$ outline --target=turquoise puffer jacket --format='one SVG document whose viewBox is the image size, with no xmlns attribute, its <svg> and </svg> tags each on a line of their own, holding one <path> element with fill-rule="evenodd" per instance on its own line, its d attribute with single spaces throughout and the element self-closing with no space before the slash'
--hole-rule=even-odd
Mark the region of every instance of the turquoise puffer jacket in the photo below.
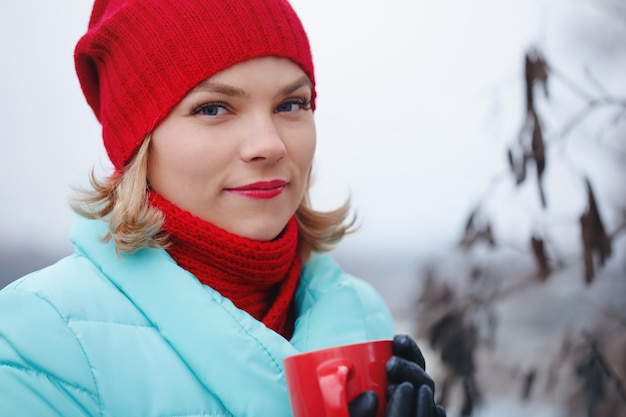
<svg viewBox="0 0 626 417">
<path fill-rule="evenodd" d="M 272 417 L 291 416 L 283 369 L 283 359 L 296 353 L 340 344 L 394 337 L 391 315 L 379 296 L 370 285 L 343 272 L 329 255 L 314 255 L 304 267 L 296 295 L 297 319 L 293 336 L 289 341 L 272 331 L 179 267 L 163 249 L 146 249 L 131 255 L 116 255 L 114 245 L 98 240 L 106 231 L 106 222 L 78 218 L 71 235 L 76 253 L 51 266 L 22 278 L 0 291 L 0 417 L 63 416 L 155 416 L 164 417 L 201 416 Z"/>
</svg>

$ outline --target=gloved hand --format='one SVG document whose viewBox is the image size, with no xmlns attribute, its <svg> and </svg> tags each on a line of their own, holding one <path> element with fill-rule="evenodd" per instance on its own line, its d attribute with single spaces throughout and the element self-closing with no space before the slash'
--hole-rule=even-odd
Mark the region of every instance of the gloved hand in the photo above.
<svg viewBox="0 0 626 417">
<path fill-rule="evenodd" d="M 365 391 L 359 395 L 348 404 L 348 409 L 350 417 L 375 417 L 378 406 L 378 397 L 374 391 Z"/>
<path fill-rule="evenodd" d="M 393 355 L 387 363 L 387 375 L 390 383 L 388 389 L 388 402 L 385 417 L 445 417 L 446 413 L 442 407 L 435 404 L 434 397 L 435 385 L 433 380 L 425 371 L 425 361 L 423 355 L 416 342 L 409 335 L 395 335 L 392 345 Z"/>
<path fill-rule="evenodd" d="M 411 382 L 403 382 L 398 385 L 389 398 L 386 410 L 385 417 L 446 417 L 445 410 L 440 406 L 435 404 L 433 391 L 425 384 L 415 389 Z"/>
<path fill-rule="evenodd" d="M 434 403 L 434 381 L 425 371 L 425 360 L 416 342 L 409 335 L 395 335 L 392 345 L 393 355 L 387 363 L 387 375 L 389 380 L 388 395 L 388 402 L 385 414 L 386 417 L 446 417 L 445 410 Z M 367 391 L 361 394 L 349 404 L 350 417 L 375 417 L 378 401 L 374 392 Z"/>
</svg>

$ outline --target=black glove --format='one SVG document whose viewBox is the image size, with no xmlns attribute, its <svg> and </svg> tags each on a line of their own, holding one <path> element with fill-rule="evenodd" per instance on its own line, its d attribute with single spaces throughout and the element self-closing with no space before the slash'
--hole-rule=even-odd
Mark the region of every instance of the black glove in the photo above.
<svg viewBox="0 0 626 417">
<path fill-rule="evenodd" d="M 365 391 L 359 395 L 348 404 L 348 409 L 350 417 L 375 417 L 378 406 L 378 397 L 374 391 Z"/>
<path fill-rule="evenodd" d="M 425 371 L 425 360 L 416 342 L 407 335 L 395 335 L 392 345 L 393 355 L 387 363 L 387 375 L 390 383 L 387 390 L 388 402 L 385 417 L 446 417 L 445 410 L 434 403 L 434 381 Z M 349 403 L 349 412 L 351 417 L 375 417 L 378 401 L 375 392 L 366 391 Z"/>
<path fill-rule="evenodd" d="M 417 344 L 410 336 L 402 334 L 394 336 L 392 344 L 393 355 L 387 363 L 387 375 L 389 380 L 388 397 L 394 391 L 397 385 L 403 382 L 410 382 L 414 387 L 418 388 L 423 385 L 427 385 L 433 393 L 435 389 L 434 382 L 430 376 L 425 371 L 425 360 L 422 353 Z"/>
<path fill-rule="evenodd" d="M 389 380 L 388 395 L 388 402 L 385 417 L 445 417 L 446 413 L 442 407 L 435 404 L 434 397 L 435 385 L 433 380 L 425 371 L 425 361 L 423 355 L 416 342 L 409 335 L 395 335 L 392 345 L 393 355 L 387 363 L 387 375 Z"/>
<path fill-rule="evenodd" d="M 433 392 L 427 384 L 422 385 L 416 390 L 410 382 L 403 382 L 398 385 L 389 398 L 385 415 L 385 417 L 446 417 L 445 410 L 440 406 L 435 404 Z"/>
</svg>

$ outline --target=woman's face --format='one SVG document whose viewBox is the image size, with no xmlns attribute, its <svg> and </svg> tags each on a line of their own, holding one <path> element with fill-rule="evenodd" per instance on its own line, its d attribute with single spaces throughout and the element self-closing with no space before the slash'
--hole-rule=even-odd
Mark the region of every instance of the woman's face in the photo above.
<svg viewBox="0 0 626 417">
<path fill-rule="evenodd" d="M 301 202 L 306 189 L 316 143 L 315 125 L 311 107 L 311 83 L 301 68 L 287 58 L 263 57 L 239 63 L 217 74 L 195 87 L 153 131 L 148 163 L 148 180 L 151 188 L 179 207 L 198 217 L 232 233 L 256 240 L 271 240 L 279 235 Z"/>
</svg>

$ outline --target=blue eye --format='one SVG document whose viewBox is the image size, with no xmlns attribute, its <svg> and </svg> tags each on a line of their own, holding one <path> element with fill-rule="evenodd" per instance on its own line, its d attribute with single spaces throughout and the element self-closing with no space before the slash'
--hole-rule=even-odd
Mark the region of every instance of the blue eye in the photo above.
<svg viewBox="0 0 626 417">
<path fill-rule="evenodd" d="M 279 105 L 276 110 L 278 111 L 276 112 L 289 112 L 293 110 L 293 106 L 296 104 L 292 102 L 287 102 Z"/>
<path fill-rule="evenodd" d="M 219 107 L 217 106 L 206 106 L 200 109 L 200 114 L 211 116 L 214 116 L 218 114 L 219 112 Z"/>
<path fill-rule="evenodd" d="M 299 109 L 306 110 L 311 110 L 310 100 L 302 99 L 296 99 L 298 100 L 293 100 L 282 103 L 276 108 L 276 112 L 292 112 Z"/>
<path fill-rule="evenodd" d="M 203 104 L 196 107 L 192 112 L 194 114 L 198 114 L 204 116 L 218 116 L 224 114 L 227 110 L 223 104 L 217 103 L 206 103 L 208 104 Z"/>
</svg>

